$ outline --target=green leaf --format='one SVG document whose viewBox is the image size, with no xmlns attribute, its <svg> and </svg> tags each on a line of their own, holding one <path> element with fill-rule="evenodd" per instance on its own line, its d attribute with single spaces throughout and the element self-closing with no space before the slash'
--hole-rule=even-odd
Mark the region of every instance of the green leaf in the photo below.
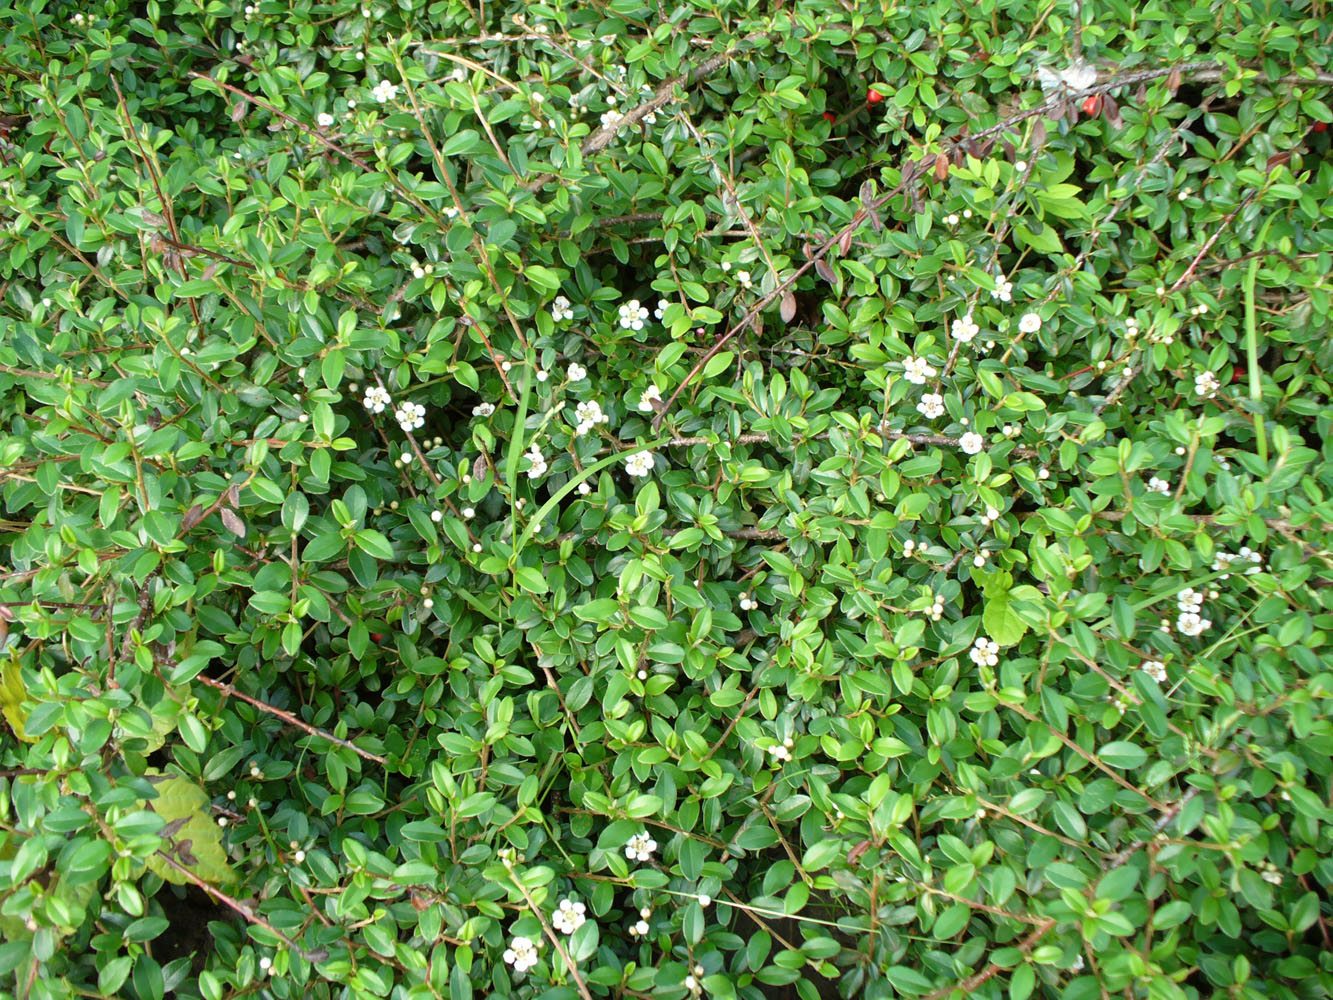
<svg viewBox="0 0 1333 1000">
<path fill-rule="evenodd" d="M 1127 741 L 1116 741 L 1103 745 L 1098 749 L 1097 756 L 1105 763 L 1113 767 L 1126 770 L 1141 767 L 1148 759 L 1147 753 L 1141 748 L 1135 744 Z"/>
</svg>

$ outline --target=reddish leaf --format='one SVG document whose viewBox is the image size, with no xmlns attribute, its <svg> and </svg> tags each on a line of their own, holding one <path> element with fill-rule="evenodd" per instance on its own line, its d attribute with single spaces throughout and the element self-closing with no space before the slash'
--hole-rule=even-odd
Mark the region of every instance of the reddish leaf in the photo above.
<svg viewBox="0 0 1333 1000">
<path fill-rule="evenodd" d="M 943 181 L 947 178 L 949 170 L 949 159 L 944 153 L 936 154 L 934 168 L 934 175 L 937 180 Z"/>
<path fill-rule="evenodd" d="M 782 297 L 780 305 L 780 315 L 783 321 L 789 323 L 795 316 L 797 306 L 795 296 L 791 291 L 787 291 Z"/>
</svg>

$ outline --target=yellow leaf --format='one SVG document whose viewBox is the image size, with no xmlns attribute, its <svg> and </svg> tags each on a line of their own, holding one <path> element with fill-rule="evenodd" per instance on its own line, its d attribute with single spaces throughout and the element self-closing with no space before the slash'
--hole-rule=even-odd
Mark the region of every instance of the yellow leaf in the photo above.
<svg viewBox="0 0 1333 1000">
<path fill-rule="evenodd" d="M 11 649 L 0 668 L 0 707 L 6 720 L 18 739 L 28 742 L 35 742 L 25 734 L 25 724 L 28 714 L 23 705 L 26 695 L 26 689 L 22 679 L 20 662 L 15 651 Z"/>
<path fill-rule="evenodd" d="M 180 776 L 150 773 L 145 775 L 156 787 L 159 796 L 148 805 L 167 823 L 160 835 L 168 842 L 162 851 L 205 883 L 218 884 L 234 881 L 236 877 L 222 843 L 222 831 L 210 813 L 208 797 L 203 789 L 188 779 Z M 167 881 L 183 885 L 189 881 L 181 871 L 157 854 L 147 859 L 150 869 Z"/>
</svg>

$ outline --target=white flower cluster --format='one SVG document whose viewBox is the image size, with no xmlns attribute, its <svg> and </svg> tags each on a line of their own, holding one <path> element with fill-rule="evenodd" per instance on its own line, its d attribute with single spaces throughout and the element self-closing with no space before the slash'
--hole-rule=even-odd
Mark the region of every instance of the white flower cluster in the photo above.
<svg viewBox="0 0 1333 1000">
<path fill-rule="evenodd" d="M 904 375 L 908 382 L 917 385 L 923 385 L 928 379 L 936 376 L 937 370 L 931 365 L 927 359 L 913 356 L 909 356 L 903 363 Z"/>
<path fill-rule="evenodd" d="M 942 594 L 936 593 L 933 598 L 933 603 L 929 609 L 927 609 L 926 614 L 932 621 L 940 621 L 943 616 L 946 601 Z"/>
<path fill-rule="evenodd" d="M 1169 495 L 1171 491 L 1170 483 L 1156 476 L 1151 476 L 1147 484 L 1147 489 L 1151 492 L 1155 492 L 1164 495 Z"/>
<path fill-rule="evenodd" d="M 538 956 L 536 943 L 524 936 L 516 936 L 511 940 L 510 947 L 503 952 L 503 960 L 514 968 L 516 973 L 525 973 L 537 964 Z"/>
<path fill-rule="evenodd" d="M 603 412 L 598 401 L 585 401 L 577 404 L 575 408 L 575 416 L 577 421 L 576 436 L 583 436 L 600 424 L 609 423 L 609 416 Z"/>
<path fill-rule="evenodd" d="M 753 282 L 751 275 L 748 271 L 742 270 L 737 272 L 736 279 L 742 288 L 747 290 L 751 289 Z"/>
<path fill-rule="evenodd" d="M 1205 399 L 1210 399 L 1215 397 L 1220 387 L 1220 383 L 1215 374 L 1210 371 L 1205 371 L 1196 376 L 1194 380 L 1194 388 L 1197 395 Z"/>
<path fill-rule="evenodd" d="M 639 412 L 653 412 L 655 409 L 654 403 L 662 403 L 662 397 L 661 390 L 655 384 L 651 384 L 642 392 L 638 405 Z"/>
<path fill-rule="evenodd" d="M 970 312 L 962 317 L 953 320 L 951 327 L 952 337 L 962 343 L 970 343 L 981 330 L 975 322 Z"/>
<path fill-rule="evenodd" d="M 1008 303 L 1012 301 L 1012 283 L 1002 275 L 996 277 L 995 288 L 991 293 L 993 298 L 1004 303 Z"/>
<path fill-rule="evenodd" d="M 625 460 L 626 471 L 631 477 L 642 478 L 649 476 L 653 470 L 654 464 L 653 452 L 642 450 L 630 454 Z"/>
<path fill-rule="evenodd" d="M 1213 571 L 1227 571 L 1222 574 L 1221 579 L 1227 579 L 1235 568 L 1235 563 L 1250 564 L 1243 569 L 1244 575 L 1253 575 L 1261 572 L 1263 568 L 1263 556 L 1248 546 L 1242 546 L 1238 552 L 1234 554 L 1219 550 L 1215 555 L 1212 567 Z"/>
<path fill-rule="evenodd" d="M 546 473 L 547 469 L 547 462 L 539 449 L 534 443 L 525 456 L 530 462 L 530 466 L 527 472 L 529 479 L 533 480 L 537 479 Z"/>
<path fill-rule="evenodd" d="M 670 303 L 666 298 L 660 298 L 658 303 L 654 311 L 654 317 L 659 320 L 663 319 L 666 309 L 669 307 Z"/>
<path fill-rule="evenodd" d="M 390 102 L 396 99 L 398 92 L 398 86 L 387 80 L 382 80 L 372 89 L 372 96 L 381 104 Z"/>
<path fill-rule="evenodd" d="M 998 662 L 998 643 L 984 636 L 980 636 L 975 640 L 973 648 L 969 652 L 970 659 L 979 666 L 996 666 Z"/>
<path fill-rule="evenodd" d="M 481 402 L 473 407 L 471 415 L 479 417 L 486 418 L 490 416 L 495 412 L 495 408 L 494 404 L 487 402 Z"/>
<path fill-rule="evenodd" d="M 587 373 L 586 368 L 576 363 L 571 363 L 566 370 L 567 377 L 570 382 L 576 382 L 581 381 L 587 377 Z"/>
<path fill-rule="evenodd" d="M 571 935 L 586 922 L 586 907 L 584 903 L 567 898 L 559 903 L 558 907 L 552 916 L 552 924 L 559 931 L 567 935 Z"/>
<path fill-rule="evenodd" d="M 782 763 L 788 762 L 792 760 L 791 750 L 794 745 L 794 741 L 790 738 L 786 738 L 782 744 L 768 748 L 768 752 L 773 759 L 777 762 Z"/>
<path fill-rule="evenodd" d="M 559 295 L 553 301 L 551 307 L 551 314 L 553 321 L 558 323 L 573 318 L 572 305 L 570 301 L 565 296 Z"/>
<path fill-rule="evenodd" d="M 1165 683 L 1167 679 L 1167 672 L 1163 662 L 1155 660 L 1146 660 L 1138 668 L 1159 684 Z"/>
<path fill-rule="evenodd" d="M 938 393 L 925 393 L 917 405 L 917 410 L 927 419 L 936 419 L 944 414 L 945 410 L 943 396 Z"/>
<path fill-rule="evenodd" d="M 1000 513 L 996 508 L 988 506 L 985 512 L 980 518 L 982 525 L 988 527 L 1000 517 Z"/>
<path fill-rule="evenodd" d="M 632 299 L 619 307 L 619 324 L 622 329 L 638 331 L 643 330 L 649 314 L 648 309 L 640 304 L 638 299 Z"/>
<path fill-rule="evenodd" d="M 641 862 L 645 862 L 651 860 L 653 854 L 658 848 L 657 842 L 645 831 L 632 836 L 627 842 L 624 849 L 627 858 Z"/>
<path fill-rule="evenodd" d="M 976 432 L 967 432 L 962 435 L 959 440 L 959 445 L 963 452 L 969 455 L 974 455 L 980 453 L 985 445 L 985 441 L 982 435 Z"/>
<path fill-rule="evenodd" d="M 424 426 L 425 407 L 421 404 L 414 403 L 409 401 L 401 404 L 395 412 L 395 417 L 403 431 L 408 432 L 419 429 Z"/>
<path fill-rule="evenodd" d="M 1264 880 L 1275 886 L 1283 884 L 1284 878 L 1282 874 L 1272 862 L 1265 862 L 1262 867 L 1261 876 Z"/>
<path fill-rule="evenodd" d="M 703 987 L 701 982 L 705 973 L 703 966 L 695 964 L 690 974 L 686 975 L 683 981 L 683 985 L 691 994 L 696 995 L 701 994 Z"/>
<path fill-rule="evenodd" d="M 324 128 L 328 128 L 333 126 L 335 122 L 334 116 L 326 112 L 322 112 L 317 115 L 316 121 L 319 127 Z"/>
<path fill-rule="evenodd" d="M 644 907 L 639 912 L 639 920 L 630 926 L 629 933 L 635 937 L 646 937 L 650 931 L 650 926 L 647 921 L 651 918 L 652 912 L 650 908 Z"/>
<path fill-rule="evenodd" d="M 1203 618 L 1201 614 L 1204 597 L 1202 593 L 1191 588 L 1187 588 L 1179 594 L 1177 603 L 1179 612 L 1176 623 L 1176 629 L 1183 635 L 1194 637 L 1200 635 L 1212 626 L 1211 620 Z"/>
<path fill-rule="evenodd" d="M 378 386 L 368 386 L 365 391 L 363 404 L 367 410 L 376 414 L 384 412 L 391 404 L 391 398 L 387 390 Z"/>
<path fill-rule="evenodd" d="M 750 595 L 748 591 L 744 591 L 739 594 L 739 606 L 741 610 L 748 611 L 757 609 L 759 605 Z"/>
</svg>

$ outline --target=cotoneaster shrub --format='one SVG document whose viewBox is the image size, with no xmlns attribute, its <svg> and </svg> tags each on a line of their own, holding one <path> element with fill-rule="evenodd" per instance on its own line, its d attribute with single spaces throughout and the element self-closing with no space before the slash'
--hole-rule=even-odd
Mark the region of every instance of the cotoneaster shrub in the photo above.
<svg viewBox="0 0 1333 1000">
<path fill-rule="evenodd" d="M 1331 991 L 1329 490 L 1330 30 L 1323 4 L 758 3 L 291 2 L 56 5 L 20 0 L 1 8 L 1 484 L 0 983 L 14 997 L 931 997 L 1321 997 Z"/>
</svg>

